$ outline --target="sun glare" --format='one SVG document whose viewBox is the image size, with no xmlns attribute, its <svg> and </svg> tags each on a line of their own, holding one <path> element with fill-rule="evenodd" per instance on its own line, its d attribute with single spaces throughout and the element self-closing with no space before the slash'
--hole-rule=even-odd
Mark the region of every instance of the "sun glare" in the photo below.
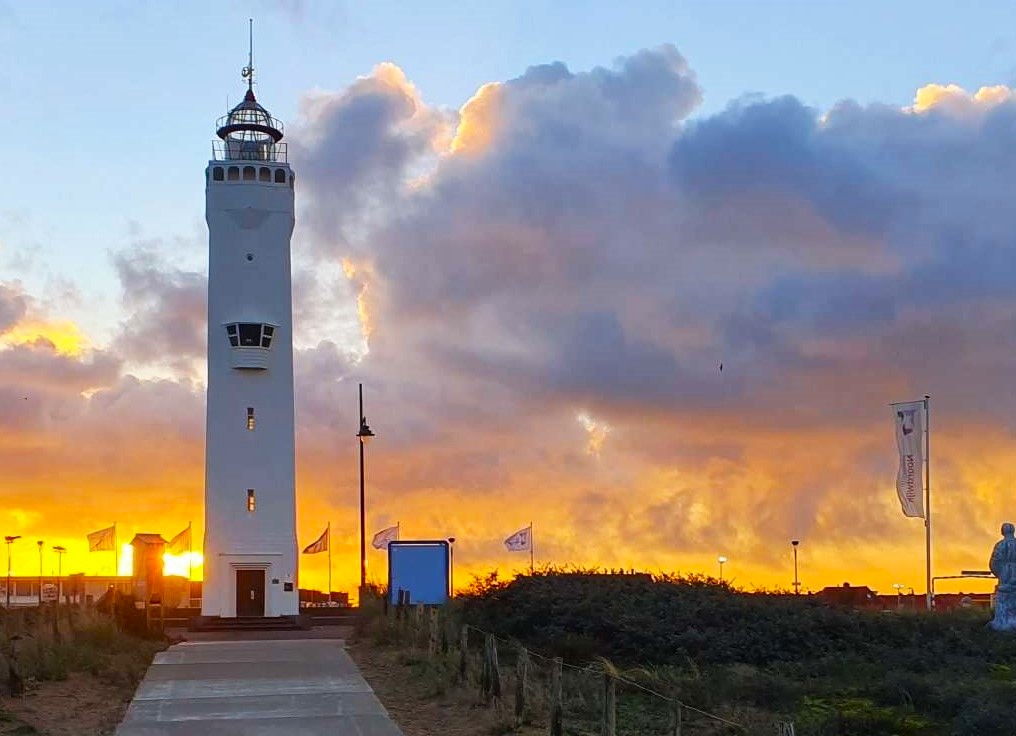
<svg viewBox="0 0 1016 736">
<path fill-rule="evenodd" d="M 163 574 L 187 577 L 191 579 L 197 579 L 203 564 L 203 557 L 201 553 L 197 552 L 187 552 L 177 555 L 166 553 L 163 556 L 164 567 Z"/>
<path fill-rule="evenodd" d="M 27 321 L 14 326 L 0 338 L 0 348 L 21 345 L 36 343 L 40 341 L 50 343 L 56 352 L 62 355 L 77 356 L 84 352 L 90 345 L 88 340 L 76 325 L 69 321 L 51 322 Z"/>
</svg>

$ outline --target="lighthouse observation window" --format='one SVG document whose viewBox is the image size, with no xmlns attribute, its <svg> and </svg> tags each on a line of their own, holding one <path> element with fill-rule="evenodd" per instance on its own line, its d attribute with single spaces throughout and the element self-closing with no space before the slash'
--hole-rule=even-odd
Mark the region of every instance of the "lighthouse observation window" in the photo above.
<svg viewBox="0 0 1016 736">
<path fill-rule="evenodd" d="M 230 323 L 225 326 L 230 345 L 234 347 L 253 347 L 270 348 L 274 335 L 275 326 L 261 323 Z"/>
</svg>

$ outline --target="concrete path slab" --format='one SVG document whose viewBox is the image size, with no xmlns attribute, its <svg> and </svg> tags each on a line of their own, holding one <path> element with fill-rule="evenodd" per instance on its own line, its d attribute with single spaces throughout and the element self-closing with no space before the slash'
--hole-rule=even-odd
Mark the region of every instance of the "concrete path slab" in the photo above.
<svg viewBox="0 0 1016 736">
<path fill-rule="evenodd" d="M 402 736 L 344 649 L 343 640 L 280 640 L 184 642 L 157 654 L 116 732 L 117 736 L 232 736 L 321 735 L 340 736 Z"/>
</svg>

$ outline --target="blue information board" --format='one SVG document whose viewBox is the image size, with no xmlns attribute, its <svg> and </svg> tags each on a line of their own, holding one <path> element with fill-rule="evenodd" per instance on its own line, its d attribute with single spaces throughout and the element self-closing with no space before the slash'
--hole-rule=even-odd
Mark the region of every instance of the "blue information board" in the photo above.
<svg viewBox="0 0 1016 736">
<path fill-rule="evenodd" d="M 399 590 L 408 591 L 411 604 L 422 604 L 439 605 L 447 602 L 449 589 L 449 543 L 445 540 L 431 541 L 427 540 L 415 541 L 392 541 L 388 546 L 388 557 L 389 571 L 388 580 L 390 601 L 393 605 L 399 603 Z"/>
</svg>

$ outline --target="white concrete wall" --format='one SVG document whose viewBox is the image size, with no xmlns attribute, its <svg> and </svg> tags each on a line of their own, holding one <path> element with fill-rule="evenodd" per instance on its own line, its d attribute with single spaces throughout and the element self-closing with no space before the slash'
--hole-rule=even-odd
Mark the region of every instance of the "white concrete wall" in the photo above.
<svg viewBox="0 0 1016 736">
<path fill-rule="evenodd" d="M 291 172 L 286 164 L 243 161 L 211 161 L 207 170 L 206 219 L 209 230 L 208 329 L 208 358 L 203 615 L 235 617 L 235 569 L 242 567 L 266 570 L 266 616 L 298 614 L 298 563 L 295 511 L 295 461 L 290 240 L 295 220 Z M 265 370 L 237 369 L 224 325 L 233 322 L 265 322 L 276 326 Z M 214 167 L 268 166 L 272 174 L 272 182 L 213 180 Z M 256 490 L 256 511 L 247 511 L 247 488 Z M 255 407 L 255 430 L 248 431 L 246 407 Z M 286 183 L 274 183 L 276 169 L 286 171 Z M 292 582 L 293 592 L 283 592 L 285 581 Z"/>
</svg>

